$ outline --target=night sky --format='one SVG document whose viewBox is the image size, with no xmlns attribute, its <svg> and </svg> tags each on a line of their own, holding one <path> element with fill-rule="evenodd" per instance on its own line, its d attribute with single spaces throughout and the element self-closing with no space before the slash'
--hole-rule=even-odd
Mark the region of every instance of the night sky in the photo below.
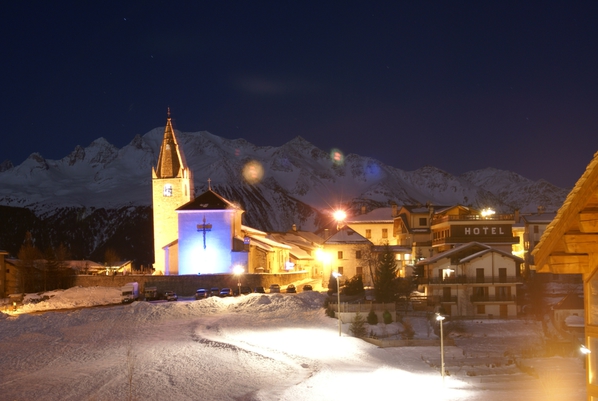
<svg viewBox="0 0 598 401">
<path fill-rule="evenodd" d="M 86 146 L 101 136 L 119 148 L 165 122 L 167 106 L 171 108 L 175 129 L 188 132 L 205 130 L 228 139 L 242 138 L 259 146 L 279 146 L 299 135 L 325 151 L 339 147 L 345 154 L 357 153 L 410 172 L 429 164 L 453 174 L 490 167 L 513 171 L 533 180 L 544 179 L 563 188 L 573 187 L 598 148 L 598 1 L 436 1 L 275 1 L 150 1 L 86 2 L 13 1 L 3 4 L 0 28 L 2 40 L 2 95 L 0 106 L 3 128 L 0 162 L 8 159 L 18 166 L 34 151 L 51 160 L 67 156 L 77 145 Z"/>
</svg>

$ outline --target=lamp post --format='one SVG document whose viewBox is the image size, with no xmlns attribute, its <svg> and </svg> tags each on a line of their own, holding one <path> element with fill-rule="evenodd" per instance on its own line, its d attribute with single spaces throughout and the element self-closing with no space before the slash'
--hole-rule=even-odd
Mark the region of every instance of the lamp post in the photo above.
<svg viewBox="0 0 598 401">
<path fill-rule="evenodd" d="M 444 358 L 443 337 L 443 321 L 445 317 L 438 313 L 436 313 L 436 320 L 439 321 L 440 325 L 440 330 L 441 350 L 441 373 L 443 384 L 444 384 L 445 371 Z"/>
<path fill-rule="evenodd" d="M 239 265 L 235 265 L 233 269 L 233 273 L 237 276 L 238 282 L 238 294 L 240 297 L 241 293 L 241 284 L 240 277 L 243 272 L 244 272 L 244 268 L 243 267 Z"/>
<path fill-rule="evenodd" d="M 339 280 L 342 275 L 338 272 L 333 272 L 332 275 L 336 278 L 337 284 L 337 294 L 338 298 L 337 305 L 337 314 L 339 333 L 339 338 L 341 335 L 341 329 L 340 308 L 340 284 Z"/>
</svg>

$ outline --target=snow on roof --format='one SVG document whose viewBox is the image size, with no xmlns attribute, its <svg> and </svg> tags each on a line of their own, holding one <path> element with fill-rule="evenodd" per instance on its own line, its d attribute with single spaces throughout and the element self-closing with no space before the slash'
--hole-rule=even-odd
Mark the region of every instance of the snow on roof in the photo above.
<svg viewBox="0 0 598 401">
<path fill-rule="evenodd" d="M 358 243 L 371 243 L 370 241 L 349 227 L 345 225 L 341 230 L 334 234 L 329 238 L 325 242 L 325 244 L 335 244 Z"/>
<path fill-rule="evenodd" d="M 390 208 L 377 208 L 365 214 L 354 216 L 348 217 L 345 221 L 348 223 L 392 223 L 394 219 L 392 215 L 394 209 Z"/>
</svg>

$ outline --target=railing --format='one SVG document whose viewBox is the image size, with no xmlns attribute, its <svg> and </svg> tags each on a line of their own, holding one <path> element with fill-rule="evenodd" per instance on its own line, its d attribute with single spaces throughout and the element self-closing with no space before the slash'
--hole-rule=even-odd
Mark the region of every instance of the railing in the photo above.
<svg viewBox="0 0 598 401">
<path fill-rule="evenodd" d="M 448 215 L 440 217 L 437 217 L 432 220 L 432 225 L 438 224 L 450 221 L 509 221 L 514 220 L 514 214 L 497 214 L 489 216 L 484 216 L 473 214 L 467 215 Z"/>
<path fill-rule="evenodd" d="M 524 278 L 517 276 L 509 276 L 503 277 L 495 276 L 493 279 L 491 276 L 477 277 L 458 276 L 456 277 L 451 277 L 441 278 L 437 277 L 431 278 L 417 278 L 417 284 L 445 285 L 458 284 L 481 284 L 522 283 Z"/>
<path fill-rule="evenodd" d="M 472 295 L 469 300 L 473 303 L 494 302 L 515 302 L 516 298 L 516 297 L 512 295 L 494 296 L 484 296 Z"/>
<path fill-rule="evenodd" d="M 477 235 L 475 236 L 451 236 L 440 238 L 435 239 L 432 241 L 433 245 L 439 245 L 447 243 L 467 243 L 473 240 L 482 243 L 486 244 L 497 243 L 505 243 L 505 242 L 514 244 L 519 242 L 519 236 L 481 236 Z"/>
</svg>

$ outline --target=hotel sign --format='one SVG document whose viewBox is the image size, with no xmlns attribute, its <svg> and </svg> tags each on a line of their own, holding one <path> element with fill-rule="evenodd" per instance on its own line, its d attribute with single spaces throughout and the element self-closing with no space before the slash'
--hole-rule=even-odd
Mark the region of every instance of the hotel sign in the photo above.
<svg viewBox="0 0 598 401">
<path fill-rule="evenodd" d="M 473 226 L 451 226 L 451 234 L 454 236 L 479 236 L 483 237 L 494 236 L 512 236 L 511 227 L 504 225 L 485 225 L 483 226 L 477 225 Z"/>
</svg>

